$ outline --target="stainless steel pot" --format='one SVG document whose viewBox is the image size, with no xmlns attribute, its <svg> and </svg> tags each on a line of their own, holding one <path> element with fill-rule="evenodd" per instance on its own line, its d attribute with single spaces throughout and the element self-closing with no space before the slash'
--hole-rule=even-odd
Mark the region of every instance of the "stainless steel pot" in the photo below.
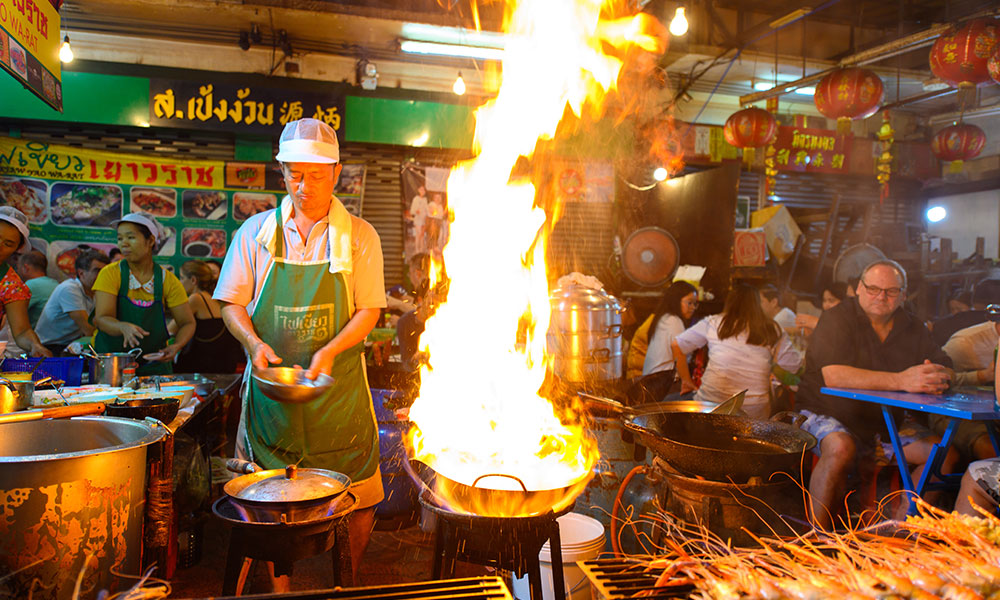
<svg viewBox="0 0 1000 600">
<path fill-rule="evenodd" d="M 148 446 L 161 440 L 166 433 L 165 427 L 147 422 L 105 417 L 89 417 L 64 420 L 45 420 L 0 424 L 0 514 L 0 590 L 0 598 L 70 599 L 78 596 L 74 592 L 77 576 L 83 577 L 80 597 L 92 595 L 99 590 L 131 587 L 133 580 L 117 580 L 113 574 L 140 576 L 140 556 L 146 489 L 146 458 Z"/>
<path fill-rule="evenodd" d="M 136 367 L 138 358 L 142 353 L 141 348 L 134 348 L 128 352 L 122 353 L 112 353 L 98 354 L 88 351 L 84 355 L 89 361 L 90 384 L 105 384 L 115 387 L 122 387 L 123 372 L 125 368 Z"/>
<path fill-rule="evenodd" d="M 577 285 L 554 290 L 551 299 L 552 314 L 547 338 L 549 350 L 554 356 L 554 372 L 559 378 L 570 382 L 603 381 L 618 379 L 622 377 L 622 337 L 621 306 L 617 300 L 603 291 Z"/>
<path fill-rule="evenodd" d="M 16 381 L 0 376 L 0 414 L 9 413 L 26 409 L 30 407 L 35 385 L 33 381 Z"/>
</svg>

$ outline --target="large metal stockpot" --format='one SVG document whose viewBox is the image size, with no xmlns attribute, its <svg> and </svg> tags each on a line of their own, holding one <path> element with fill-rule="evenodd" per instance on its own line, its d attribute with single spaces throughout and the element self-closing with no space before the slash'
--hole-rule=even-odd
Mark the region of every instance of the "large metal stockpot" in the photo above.
<svg viewBox="0 0 1000 600">
<path fill-rule="evenodd" d="M 138 575 L 145 504 L 147 447 L 165 437 L 165 427 L 144 421 L 106 417 L 88 417 L 65 420 L 42 420 L 0 424 L 0 598 L 73 599 L 77 577 L 82 575 L 81 598 L 95 597 L 98 590 L 112 588 L 113 574 Z M 127 580 L 119 588 L 131 585 Z"/>
<path fill-rule="evenodd" d="M 554 373 L 563 380 L 570 382 L 603 381 L 617 379 L 622 376 L 622 337 L 621 306 L 617 299 L 603 291 L 580 285 L 571 285 L 554 290 L 551 296 L 551 319 L 547 338 L 549 350 L 554 356 Z"/>
<path fill-rule="evenodd" d="M 128 352 L 99 354 L 93 353 L 84 353 L 89 362 L 90 384 L 106 384 L 112 387 L 120 387 L 124 384 L 123 373 L 125 368 L 137 367 L 137 360 L 142 351 L 137 347 Z"/>
</svg>

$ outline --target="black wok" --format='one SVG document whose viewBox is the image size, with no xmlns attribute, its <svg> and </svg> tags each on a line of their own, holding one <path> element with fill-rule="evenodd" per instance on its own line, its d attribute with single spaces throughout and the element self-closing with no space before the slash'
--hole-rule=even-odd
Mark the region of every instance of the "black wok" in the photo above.
<svg viewBox="0 0 1000 600">
<path fill-rule="evenodd" d="M 680 471 L 712 480 L 742 483 L 753 477 L 766 478 L 775 473 L 782 472 L 797 478 L 807 461 L 802 456 L 817 444 L 815 437 L 793 425 L 777 421 L 787 413 L 779 413 L 768 422 L 728 415 L 693 413 L 649 413 L 632 416 L 626 420 L 625 427 L 640 438 L 641 443 Z"/>
<path fill-rule="evenodd" d="M 142 420 L 148 417 L 154 418 L 165 424 L 170 424 L 177 415 L 180 402 L 179 398 L 161 397 L 147 397 L 145 398 L 123 399 L 107 403 L 104 414 L 108 416 L 129 418 Z"/>
<path fill-rule="evenodd" d="M 529 490 L 521 480 L 511 475 L 495 474 L 484 474 L 470 485 L 455 481 L 441 474 L 417 459 L 409 459 L 404 465 L 409 474 L 419 486 L 426 490 L 439 506 L 458 512 L 491 517 L 521 517 L 541 514 L 550 510 L 557 511 L 572 503 L 592 476 L 592 472 L 567 486 L 551 489 Z M 518 489 L 498 489 L 501 487 L 515 487 Z"/>
</svg>

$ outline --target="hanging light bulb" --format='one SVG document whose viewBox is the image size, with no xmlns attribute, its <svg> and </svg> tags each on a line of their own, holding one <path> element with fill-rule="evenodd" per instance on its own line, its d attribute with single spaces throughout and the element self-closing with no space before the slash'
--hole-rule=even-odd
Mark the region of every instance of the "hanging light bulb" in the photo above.
<svg viewBox="0 0 1000 600">
<path fill-rule="evenodd" d="M 59 57 L 61 62 L 66 63 L 71 63 L 74 59 L 74 54 L 72 49 L 70 43 L 68 35 L 66 35 L 59 51 Z"/>
<path fill-rule="evenodd" d="M 657 167 L 653 172 L 653 178 L 657 181 L 661 182 L 666 180 L 668 177 L 668 171 L 662 167 Z"/>
<path fill-rule="evenodd" d="M 452 87 L 455 94 L 460 96 L 466 94 L 466 85 L 460 71 Z"/>
<path fill-rule="evenodd" d="M 675 36 L 683 36 L 688 30 L 688 22 L 685 16 L 685 8 L 682 6 L 677 6 L 674 16 L 670 23 L 669 28 L 670 33 Z"/>
</svg>

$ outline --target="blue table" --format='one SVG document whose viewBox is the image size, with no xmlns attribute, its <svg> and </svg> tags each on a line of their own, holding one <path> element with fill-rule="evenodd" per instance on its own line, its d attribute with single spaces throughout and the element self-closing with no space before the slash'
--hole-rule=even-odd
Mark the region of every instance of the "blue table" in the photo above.
<svg viewBox="0 0 1000 600">
<path fill-rule="evenodd" d="M 882 411 L 895 453 L 903 487 L 906 491 L 921 495 L 927 490 L 940 489 L 958 489 L 962 474 L 941 474 L 940 468 L 959 422 L 963 420 L 984 421 L 995 451 L 1000 455 L 1000 442 L 995 421 L 1000 419 L 1000 412 L 996 408 L 994 392 L 975 390 L 950 391 L 940 395 L 871 390 L 831 388 L 823 387 L 820 392 L 824 394 L 878 404 L 882 407 Z M 891 411 L 893 406 L 911 411 L 942 415 L 950 419 L 941 441 L 932 447 L 927 466 L 922 472 L 919 482 L 914 486 L 903 452 L 897 425 Z M 910 515 L 916 511 L 916 505 L 910 502 Z M 932 474 L 940 483 L 928 483 Z"/>
</svg>

